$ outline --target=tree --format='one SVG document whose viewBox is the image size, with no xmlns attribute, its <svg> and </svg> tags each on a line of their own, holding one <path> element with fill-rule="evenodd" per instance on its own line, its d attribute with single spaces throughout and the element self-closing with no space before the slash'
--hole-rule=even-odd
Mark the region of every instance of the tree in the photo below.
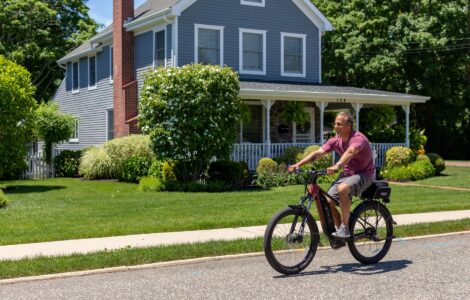
<svg viewBox="0 0 470 300">
<path fill-rule="evenodd" d="M 335 30 L 325 34 L 322 53 L 324 69 L 324 82 L 335 84 L 380 89 L 389 91 L 431 96 L 431 100 L 425 104 L 412 107 L 413 119 L 417 128 L 425 128 L 429 139 L 427 144 L 428 150 L 457 158 L 470 158 L 469 153 L 465 149 L 470 148 L 469 132 L 470 106 L 469 93 L 470 83 L 467 76 L 470 63 L 470 36 L 468 0 L 431 1 L 425 0 L 399 1 L 371 0 L 312 0 L 332 23 Z"/>
<path fill-rule="evenodd" d="M 36 104 L 34 97 L 35 89 L 32 85 L 30 75 L 28 71 L 22 67 L 8 60 L 4 57 L 0 55 L 0 180 L 5 179 L 18 177 L 26 167 L 27 143 L 31 141 L 33 134 Z"/>
<path fill-rule="evenodd" d="M 188 65 L 180 68 L 161 68 L 149 72 L 146 76 L 139 106 L 139 122 L 143 132 L 150 135 L 152 148 L 159 160 L 177 161 L 182 181 L 186 182 L 198 180 L 207 167 L 210 159 L 215 156 L 220 159 L 228 158 L 235 139 L 235 127 L 240 117 L 241 111 L 241 102 L 238 96 L 239 90 L 238 75 L 228 67 L 193 65 Z"/>
<path fill-rule="evenodd" d="M 57 65 L 56 61 L 67 54 L 71 50 L 79 45 L 96 33 L 98 25 L 88 16 L 87 0 L 3 0 L 0 6 L 0 54 L 25 67 L 32 75 L 32 81 L 36 88 L 36 100 L 48 101 L 58 87 L 63 76 L 63 70 Z"/>
<path fill-rule="evenodd" d="M 52 156 L 52 145 L 69 139 L 75 129 L 75 118 L 69 114 L 60 114 L 58 105 L 55 103 L 44 104 L 43 102 L 38 108 L 36 112 L 37 116 L 37 136 L 44 141 L 44 150 L 46 162 L 50 163 Z"/>
</svg>

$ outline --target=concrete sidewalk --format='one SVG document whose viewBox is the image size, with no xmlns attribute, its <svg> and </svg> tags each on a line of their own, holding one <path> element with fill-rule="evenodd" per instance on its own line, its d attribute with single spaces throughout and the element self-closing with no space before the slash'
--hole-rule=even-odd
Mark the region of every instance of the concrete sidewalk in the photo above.
<svg viewBox="0 0 470 300">
<path fill-rule="evenodd" d="M 127 247 L 147 247 L 191 243 L 205 242 L 213 240 L 228 240 L 257 238 L 264 236 L 265 226 L 254 226 L 248 227 L 177 232 L 131 235 L 88 239 L 57 241 L 51 242 L 0 246 L 0 260 L 16 260 L 38 256 L 61 256 L 70 255 L 76 253 L 87 253 L 108 250 L 114 250 Z M 454 211 L 398 215 L 392 216 L 398 225 L 406 225 L 420 223 L 457 220 L 470 218 L 470 210 L 463 210 L 459 211 Z M 320 224 L 318 224 L 319 229 L 321 230 Z"/>
</svg>

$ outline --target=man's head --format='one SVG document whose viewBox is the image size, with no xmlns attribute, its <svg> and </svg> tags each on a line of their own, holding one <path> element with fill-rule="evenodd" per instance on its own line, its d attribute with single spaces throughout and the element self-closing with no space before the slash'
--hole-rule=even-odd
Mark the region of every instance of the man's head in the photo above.
<svg viewBox="0 0 470 300">
<path fill-rule="evenodd" d="M 351 133 L 354 121 L 353 117 L 350 112 L 344 111 L 337 113 L 337 114 L 335 119 L 334 128 L 338 136 L 345 137 L 345 138 L 349 137 L 350 133 Z"/>
</svg>

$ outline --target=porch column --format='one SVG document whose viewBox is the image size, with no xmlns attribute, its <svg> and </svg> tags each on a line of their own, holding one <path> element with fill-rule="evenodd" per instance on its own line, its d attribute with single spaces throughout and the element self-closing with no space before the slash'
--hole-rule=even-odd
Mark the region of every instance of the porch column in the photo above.
<svg viewBox="0 0 470 300">
<path fill-rule="evenodd" d="M 360 110 L 363 106 L 363 104 L 359 103 L 355 103 L 354 110 L 355 108 L 356 120 L 356 131 L 359 131 L 359 114 Z"/>
<path fill-rule="evenodd" d="M 405 143 L 408 148 L 410 146 L 409 133 L 409 120 L 410 108 L 410 104 L 406 105 L 403 105 L 402 108 L 404 109 L 406 116 L 406 128 Z"/>
<path fill-rule="evenodd" d="M 320 110 L 320 145 L 323 145 L 324 143 L 324 134 L 323 136 L 324 128 L 324 113 L 326 106 L 327 108 L 328 103 L 322 102 L 320 103 L 315 103 L 316 105 Z"/>
<path fill-rule="evenodd" d="M 270 110 L 272 106 L 276 102 L 273 100 L 264 100 L 262 101 L 261 101 L 264 107 L 266 112 L 265 125 L 265 134 L 266 140 L 265 138 L 266 148 L 266 157 L 271 157 L 271 149 L 270 130 Z"/>
<path fill-rule="evenodd" d="M 308 112 L 309 116 L 310 128 L 309 133 L 310 131 L 309 142 L 311 143 L 315 143 L 315 108 L 313 107 L 308 107 L 304 109 Z"/>
</svg>

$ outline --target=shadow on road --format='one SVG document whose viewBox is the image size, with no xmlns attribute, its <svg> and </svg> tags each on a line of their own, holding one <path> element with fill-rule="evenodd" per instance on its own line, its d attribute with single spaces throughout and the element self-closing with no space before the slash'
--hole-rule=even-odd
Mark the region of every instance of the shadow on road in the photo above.
<svg viewBox="0 0 470 300">
<path fill-rule="evenodd" d="M 341 264 L 333 266 L 321 266 L 319 270 L 312 271 L 300 273 L 295 275 L 288 276 L 284 275 L 276 276 L 273 278 L 284 278 L 298 276 L 320 275 L 324 274 L 341 272 L 352 273 L 359 275 L 371 275 L 396 271 L 406 268 L 413 262 L 409 260 L 394 260 L 392 261 L 386 261 L 382 262 L 372 265 L 364 265 L 360 263 Z"/>
</svg>

